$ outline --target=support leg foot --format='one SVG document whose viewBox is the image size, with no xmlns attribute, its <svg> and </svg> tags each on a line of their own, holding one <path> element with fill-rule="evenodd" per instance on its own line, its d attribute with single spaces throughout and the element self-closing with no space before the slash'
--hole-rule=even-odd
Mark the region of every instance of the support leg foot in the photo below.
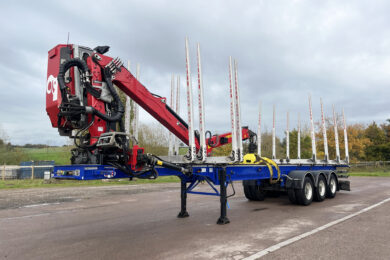
<svg viewBox="0 0 390 260">
<path fill-rule="evenodd" d="M 178 216 L 176 217 L 180 218 L 184 218 L 189 217 L 189 213 L 186 211 L 182 212 L 179 212 Z"/>
<path fill-rule="evenodd" d="M 222 225 L 230 223 L 230 220 L 226 217 L 227 216 L 223 217 L 222 216 L 218 219 L 217 224 Z"/>
</svg>

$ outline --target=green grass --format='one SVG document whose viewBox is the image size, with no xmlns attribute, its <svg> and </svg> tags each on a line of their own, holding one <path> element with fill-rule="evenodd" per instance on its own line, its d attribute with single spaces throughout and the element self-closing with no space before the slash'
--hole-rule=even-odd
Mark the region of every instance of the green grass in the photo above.
<svg viewBox="0 0 390 260">
<path fill-rule="evenodd" d="M 70 164 L 71 151 L 70 153 L 71 148 L 69 147 L 50 147 L 48 148 L 21 148 L 25 155 L 28 161 L 32 160 L 33 161 L 50 160 L 48 161 L 54 160 L 56 165 L 63 165 Z"/>
<path fill-rule="evenodd" d="M 390 177 L 390 172 L 386 171 L 388 172 L 381 171 L 373 172 L 368 172 L 360 171 L 362 172 L 358 171 L 360 172 L 349 172 L 349 175 L 352 176 L 363 176 L 380 177 Z"/>
<path fill-rule="evenodd" d="M 86 180 L 82 181 L 76 180 L 57 180 L 53 179 L 49 181 L 44 181 L 43 179 L 27 180 L 6 180 L 4 181 L 0 180 L 0 189 L 28 188 L 47 188 L 70 187 L 93 186 L 121 185 L 133 185 L 137 184 L 160 183 L 172 183 L 181 181 L 177 176 L 163 176 L 159 177 L 155 180 L 139 179 L 135 179 L 131 181 L 128 179 L 122 179 L 100 180 Z"/>
<path fill-rule="evenodd" d="M 386 166 L 384 167 L 352 167 L 349 172 L 349 175 L 352 176 L 367 176 L 386 177 L 390 177 L 390 167 Z"/>
</svg>

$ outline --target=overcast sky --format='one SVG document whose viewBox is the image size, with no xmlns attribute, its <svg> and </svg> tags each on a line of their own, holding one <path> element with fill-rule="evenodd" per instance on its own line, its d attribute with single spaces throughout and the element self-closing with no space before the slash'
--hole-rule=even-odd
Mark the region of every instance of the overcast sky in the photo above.
<svg viewBox="0 0 390 260">
<path fill-rule="evenodd" d="M 272 124 L 272 105 L 276 103 L 277 115 L 277 127 L 281 133 L 286 124 L 286 111 L 290 112 L 291 128 L 295 126 L 299 112 L 304 122 L 309 122 L 307 95 L 312 94 L 314 118 L 320 119 L 320 97 L 324 100 L 326 114 L 331 116 L 333 103 L 340 113 L 344 107 L 348 123 L 368 123 L 373 120 L 381 122 L 390 117 L 389 105 L 390 91 L 390 1 L 190 1 L 66 1 L 1 1 L 0 32 L 0 125 L 13 144 L 38 143 L 60 145 L 66 142 L 51 125 L 45 110 L 45 96 L 48 50 L 61 43 L 66 43 L 70 31 L 70 43 L 91 47 L 107 45 L 112 47 L 108 55 L 131 61 L 133 72 L 137 61 L 141 66 L 141 81 L 151 92 L 168 97 L 171 74 L 180 75 L 182 79 L 182 114 L 186 121 L 185 91 L 185 65 L 184 40 L 187 35 L 190 42 L 192 71 L 195 72 L 196 42 L 201 43 L 201 49 L 206 111 L 206 128 L 218 132 L 229 131 L 229 109 L 228 56 L 232 56 L 238 60 L 241 100 L 242 124 L 255 129 L 257 125 L 258 101 L 262 101 L 264 124 L 269 130 Z M 144 123 L 152 123 L 154 119 L 142 112 L 140 121 Z M 196 98 L 196 74 L 192 73 L 194 93 Z"/>
</svg>

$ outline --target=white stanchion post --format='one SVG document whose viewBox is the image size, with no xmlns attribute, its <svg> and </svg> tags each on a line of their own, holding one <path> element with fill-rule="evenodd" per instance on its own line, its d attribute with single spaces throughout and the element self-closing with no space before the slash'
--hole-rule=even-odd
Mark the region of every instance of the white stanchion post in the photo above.
<svg viewBox="0 0 390 260">
<path fill-rule="evenodd" d="M 237 161 L 238 159 L 237 135 L 236 128 L 237 124 L 236 123 L 236 115 L 235 94 L 233 78 L 232 63 L 232 59 L 230 55 L 229 60 L 229 71 L 230 101 L 231 122 L 232 134 L 232 148 L 231 157 L 232 161 Z"/>
<path fill-rule="evenodd" d="M 324 114 L 323 103 L 322 98 L 320 99 L 321 107 L 321 112 L 322 130 L 323 134 L 324 148 L 324 161 L 328 161 L 329 158 L 328 147 L 327 132 L 325 122 L 325 118 Z"/>
<path fill-rule="evenodd" d="M 349 152 L 348 143 L 347 128 L 345 116 L 344 112 L 344 108 L 343 110 L 343 115 L 344 131 L 344 135 L 345 151 L 345 160 L 348 164 L 349 162 Z"/>
<path fill-rule="evenodd" d="M 334 129 L 335 141 L 336 157 L 336 161 L 339 162 L 340 162 L 340 152 L 339 143 L 338 130 L 337 119 L 335 111 L 335 108 L 333 104 L 333 113 Z"/>
<path fill-rule="evenodd" d="M 187 95 L 188 118 L 188 122 L 189 144 L 189 148 L 188 153 L 186 157 L 191 161 L 194 161 L 196 157 L 196 153 L 195 138 L 194 134 L 193 117 L 193 104 L 192 89 L 191 76 L 190 67 L 189 52 L 188 43 L 188 39 L 187 36 L 185 40 L 186 62 Z"/>
<path fill-rule="evenodd" d="M 298 122 L 297 139 L 297 159 L 301 159 L 301 127 L 300 114 L 298 114 Z"/>
<path fill-rule="evenodd" d="M 176 99 L 176 110 L 175 110 L 177 115 L 181 114 L 180 113 L 180 76 L 177 76 L 177 82 Z M 176 137 L 175 140 L 175 155 L 179 156 L 179 145 L 180 139 Z"/>
<path fill-rule="evenodd" d="M 174 138 L 173 134 L 169 131 L 168 138 L 168 156 L 173 156 L 174 144 Z M 170 100 L 169 105 L 172 110 L 175 110 L 173 109 L 174 99 L 174 74 L 172 74 L 171 77 L 170 95 Z"/>
<path fill-rule="evenodd" d="M 198 156 L 198 160 L 205 161 L 207 156 L 207 151 L 205 135 L 205 115 L 203 89 L 202 69 L 201 67 L 200 46 L 199 42 L 197 45 L 198 77 L 198 94 L 199 116 L 199 121 L 200 143 L 200 147 Z"/>
<path fill-rule="evenodd" d="M 310 116 L 311 132 L 312 150 L 312 161 L 315 163 L 317 159 L 316 156 L 316 146 L 315 139 L 314 124 L 312 110 L 312 106 L 311 97 L 309 94 L 309 112 Z"/>
<path fill-rule="evenodd" d="M 257 153 L 260 158 L 261 156 L 261 141 L 262 143 L 261 130 L 261 102 L 259 102 L 259 110 L 258 123 L 257 140 Z"/>
<path fill-rule="evenodd" d="M 234 60 L 235 84 L 234 83 L 235 88 L 236 108 L 236 122 L 237 126 L 236 127 L 238 151 L 238 158 L 237 158 L 241 163 L 243 160 L 243 149 L 242 132 L 241 121 L 240 102 L 240 94 L 238 80 L 238 73 L 237 62 L 238 61 Z"/>
<path fill-rule="evenodd" d="M 275 103 L 273 106 L 273 120 L 272 137 L 272 159 L 276 160 L 276 139 L 275 122 L 276 117 L 275 108 Z"/>
<path fill-rule="evenodd" d="M 287 163 L 290 159 L 289 146 L 290 139 L 289 141 L 289 112 L 287 112 L 287 120 L 286 135 L 286 157 Z"/>
</svg>

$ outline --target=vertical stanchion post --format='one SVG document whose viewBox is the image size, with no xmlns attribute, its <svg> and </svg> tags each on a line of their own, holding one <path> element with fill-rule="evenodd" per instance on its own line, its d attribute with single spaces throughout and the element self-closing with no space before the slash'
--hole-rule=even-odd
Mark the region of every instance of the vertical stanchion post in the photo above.
<svg viewBox="0 0 390 260">
<path fill-rule="evenodd" d="M 322 130 L 323 134 L 324 150 L 324 161 L 327 162 L 329 158 L 328 148 L 327 133 L 325 122 L 325 118 L 324 114 L 323 103 L 322 98 L 320 99 L 321 107 L 321 116 Z"/>
<path fill-rule="evenodd" d="M 297 158 L 300 159 L 301 159 L 301 128 L 300 113 L 298 113 L 298 123 L 297 140 Z"/>
<path fill-rule="evenodd" d="M 259 112 L 258 123 L 257 140 L 257 153 L 260 158 L 261 156 L 261 144 L 262 140 L 261 135 L 261 102 L 259 102 Z"/>
<path fill-rule="evenodd" d="M 334 129 L 335 142 L 336 156 L 336 161 L 339 162 L 340 162 L 340 154 L 339 143 L 338 130 L 337 119 L 335 111 L 335 108 L 333 104 L 332 109 L 333 107 L 333 113 Z"/>
<path fill-rule="evenodd" d="M 227 217 L 227 200 L 226 181 L 226 168 L 224 167 L 222 167 L 218 169 L 219 173 L 220 189 L 220 199 L 221 213 L 217 223 L 221 225 L 230 223 L 229 219 Z"/>
<path fill-rule="evenodd" d="M 168 139 L 168 156 L 173 156 L 174 144 L 173 146 L 174 141 L 174 137 L 172 133 L 169 130 Z M 170 97 L 170 100 L 169 105 L 173 111 L 174 109 L 173 110 L 174 98 L 174 74 L 172 74 L 171 77 Z"/>
<path fill-rule="evenodd" d="M 231 157 L 232 161 L 237 161 L 238 159 L 237 135 L 236 126 L 237 126 L 236 121 L 236 114 L 235 95 L 233 78 L 232 65 L 232 59 L 230 55 L 229 60 L 229 70 L 230 100 L 231 123 L 232 133 L 232 150 Z"/>
<path fill-rule="evenodd" d="M 315 139 L 314 124 L 313 120 L 312 107 L 311 97 L 309 94 L 309 112 L 310 116 L 311 132 L 312 150 L 312 159 L 313 163 L 316 163 L 316 146 Z"/>
<path fill-rule="evenodd" d="M 343 110 L 343 115 L 344 131 L 344 135 L 345 151 L 345 160 L 348 164 L 349 162 L 349 153 L 348 144 L 347 127 L 345 118 L 344 109 Z"/>
<path fill-rule="evenodd" d="M 176 99 L 176 114 L 179 115 L 180 113 L 180 77 L 178 74 L 177 78 L 177 82 Z M 179 156 L 179 138 L 176 137 L 175 140 L 175 155 Z"/>
<path fill-rule="evenodd" d="M 133 122 L 134 120 L 133 129 L 133 133 L 134 137 L 138 140 L 139 124 L 139 105 L 133 101 L 134 105 L 134 113 Z M 137 62 L 136 69 L 136 78 L 139 82 L 140 78 L 140 66 Z"/>
<path fill-rule="evenodd" d="M 189 143 L 189 149 L 186 157 L 187 157 L 188 160 L 193 161 L 195 160 L 196 156 L 195 138 L 194 134 L 193 117 L 193 106 L 192 87 L 191 78 L 190 65 L 189 54 L 188 39 L 186 36 L 185 43 L 186 59 L 187 91 L 187 95 L 188 117 L 188 121 Z"/>
<path fill-rule="evenodd" d="M 185 177 L 181 177 L 181 210 L 178 215 L 178 216 L 176 217 L 181 218 L 189 217 L 189 213 L 188 213 L 186 208 L 187 196 L 187 186 Z"/>
<path fill-rule="evenodd" d="M 31 180 L 35 179 L 34 178 L 34 165 L 32 165 L 31 168 Z"/>
<path fill-rule="evenodd" d="M 126 134 L 130 135 L 130 123 L 131 105 L 131 100 L 129 96 L 126 96 L 125 114 L 125 130 Z M 130 71 L 130 62 L 128 59 L 127 66 L 127 70 Z"/>
<path fill-rule="evenodd" d="M 289 154 L 290 156 L 289 149 L 289 112 L 287 112 L 287 120 L 286 135 L 286 159 L 288 163 L 290 159 Z"/>
<path fill-rule="evenodd" d="M 201 64 L 200 49 L 200 45 L 198 42 L 197 47 L 197 52 L 198 74 L 198 95 L 199 121 L 200 143 L 200 147 L 198 157 L 199 160 L 204 161 L 206 160 L 207 154 L 207 150 L 205 136 L 205 112 L 204 105 L 203 86 L 202 71 Z"/>
<path fill-rule="evenodd" d="M 275 121 L 276 117 L 275 119 L 276 114 L 275 113 L 275 103 L 273 106 L 273 120 L 272 137 L 272 159 L 276 159 L 276 136 L 275 125 Z"/>
<path fill-rule="evenodd" d="M 242 132 L 241 121 L 240 102 L 240 96 L 238 80 L 238 73 L 237 62 L 238 61 L 234 60 L 234 66 L 235 82 L 234 86 L 235 86 L 236 109 L 236 122 L 237 126 L 236 127 L 238 151 L 238 161 L 242 162 L 243 160 L 243 149 Z"/>
</svg>

